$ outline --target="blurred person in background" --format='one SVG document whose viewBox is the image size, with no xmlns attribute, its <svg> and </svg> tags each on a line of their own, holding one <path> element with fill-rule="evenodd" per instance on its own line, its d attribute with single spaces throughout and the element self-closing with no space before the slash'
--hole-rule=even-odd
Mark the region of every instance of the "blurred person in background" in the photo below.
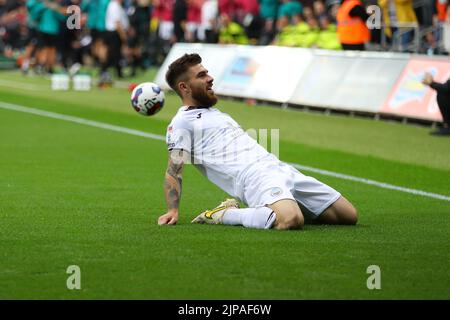
<svg viewBox="0 0 450 320">
<path fill-rule="evenodd" d="M 306 21 L 311 18 L 312 18 L 316 17 L 314 16 L 314 12 L 311 6 L 305 6 L 303 10 L 302 15 L 305 21 Z"/>
<path fill-rule="evenodd" d="M 281 0 L 281 4 L 278 10 L 278 20 L 282 17 L 287 17 L 290 21 L 293 16 L 294 16 L 298 14 L 302 14 L 303 12 L 303 5 L 299 2 L 296 0 Z"/>
<path fill-rule="evenodd" d="M 38 22 L 37 17 L 35 10 L 36 6 L 39 1 L 37 0 L 27 0 L 26 2 L 27 16 L 27 20 L 28 36 L 24 54 L 21 63 L 21 69 L 24 74 L 27 74 L 29 70 L 32 65 L 34 66 L 36 62 L 35 59 L 37 52 L 38 39 L 37 26 Z"/>
<path fill-rule="evenodd" d="M 199 32 L 199 37 L 205 41 L 203 42 L 210 43 L 218 43 L 218 0 L 205 0 L 202 6 L 201 15 L 201 22 Z"/>
<path fill-rule="evenodd" d="M 303 14 L 303 8 L 302 4 L 295 0 L 281 0 L 281 4 L 278 10 L 277 16 L 276 29 L 277 34 L 281 33 L 284 29 L 284 33 L 288 32 L 291 33 L 290 28 L 286 29 L 285 28 L 292 24 L 297 24 L 297 21 L 292 21 L 299 15 Z M 305 16 L 305 20 L 307 19 Z"/>
<path fill-rule="evenodd" d="M 430 30 L 428 31 L 427 31 L 423 37 L 421 44 L 420 53 L 425 54 L 429 56 L 438 55 L 448 55 L 448 52 L 447 52 L 439 46 L 439 43 L 437 37 L 437 33 Z"/>
<path fill-rule="evenodd" d="M 61 24 L 66 22 L 66 9 L 53 0 L 42 2 L 37 8 L 38 24 L 37 28 L 39 33 L 38 38 L 38 47 L 40 48 L 38 54 L 38 63 L 39 65 L 37 71 L 39 73 L 45 72 L 51 74 L 55 65 L 57 56 L 57 48 L 58 42 L 61 36 Z"/>
<path fill-rule="evenodd" d="M 141 65 L 141 49 L 138 38 L 138 33 L 136 25 L 130 24 L 130 25 L 127 31 L 127 41 L 124 47 L 124 51 L 127 65 L 131 66 L 131 76 L 135 76 L 137 74 L 137 70 Z"/>
<path fill-rule="evenodd" d="M 242 18 L 242 24 L 245 30 L 246 34 L 249 39 L 249 44 L 255 45 L 258 44 L 262 29 L 264 25 L 262 19 L 259 14 L 259 4 L 257 0 L 238 0 L 240 3 L 240 7 Z"/>
<path fill-rule="evenodd" d="M 305 35 L 302 42 L 303 46 L 303 47 L 308 48 L 317 47 L 317 42 L 319 38 L 320 30 L 318 21 L 315 17 L 311 17 L 307 19 L 306 23 L 308 24 L 309 30 Z"/>
<path fill-rule="evenodd" d="M 287 16 L 282 16 L 278 22 L 278 26 L 283 26 L 281 30 L 276 37 L 274 44 L 285 46 L 296 47 L 301 47 L 306 48 L 317 47 L 317 42 L 320 32 L 316 18 L 312 15 L 308 15 L 307 21 L 304 20 L 301 14 L 295 14 L 289 21 Z"/>
<path fill-rule="evenodd" d="M 309 27 L 307 23 L 303 19 L 301 14 L 297 14 L 292 17 L 291 21 L 287 16 L 280 17 L 277 21 L 277 24 L 280 29 L 274 39 L 272 45 L 286 46 L 291 47 L 301 47 L 303 46 L 302 42 L 304 38 L 309 31 Z"/>
<path fill-rule="evenodd" d="M 127 46 L 125 46 L 125 52 L 128 64 L 131 66 L 131 76 L 135 76 L 139 68 L 145 70 L 148 63 L 147 59 L 149 35 L 150 13 L 151 13 L 150 2 L 149 0 L 133 0 L 126 11 L 129 18 L 130 25 L 127 32 Z"/>
<path fill-rule="evenodd" d="M 322 16 L 319 21 L 320 26 L 321 30 L 316 43 L 318 48 L 332 50 L 341 50 L 342 48 L 337 33 L 337 29 L 335 24 L 332 24 L 327 16 Z"/>
<path fill-rule="evenodd" d="M 444 35 L 443 31 L 443 27 L 445 23 L 450 23 L 450 8 L 449 1 L 447 0 L 435 0 L 435 7 L 436 9 L 435 16 L 433 17 L 436 24 L 436 30 L 434 35 L 437 41 L 441 41 Z"/>
<path fill-rule="evenodd" d="M 432 75 L 426 72 L 422 81 L 423 84 L 428 86 L 436 91 L 437 95 L 437 101 L 443 120 L 442 126 L 435 131 L 430 134 L 436 135 L 450 136 L 450 78 L 444 83 L 439 83 L 435 82 Z"/>
<path fill-rule="evenodd" d="M 188 7 L 187 0 L 176 0 L 173 9 L 172 16 L 174 28 L 173 37 L 173 42 L 185 42 L 185 33 L 187 18 Z"/>
<path fill-rule="evenodd" d="M 187 12 L 185 32 L 185 40 L 188 42 L 195 42 L 199 41 L 198 32 L 201 22 L 201 10 L 204 0 L 187 0 Z"/>
<path fill-rule="evenodd" d="M 417 0 L 413 0 L 413 7 L 417 20 L 418 24 L 422 27 L 427 27 L 436 26 L 437 21 L 436 18 L 437 9 L 436 4 L 436 0 L 423 0 L 420 2 L 420 6 L 417 5 Z"/>
<path fill-rule="evenodd" d="M 0 44 L 3 39 L 4 48 L 3 48 L 5 56 L 13 57 L 17 51 L 21 50 L 25 47 L 27 35 L 26 20 L 26 8 L 23 0 L 17 1 L 6 1 L 0 2 Z"/>
<path fill-rule="evenodd" d="M 449 1 L 447 0 L 436 0 L 436 13 L 438 22 L 441 23 L 450 22 L 450 8 Z"/>
<path fill-rule="evenodd" d="M 150 66 L 150 59 L 149 55 L 150 43 L 150 23 L 152 11 L 153 9 L 151 4 L 151 0 L 137 0 L 136 10 L 135 14 L 136 26 L 138 41 L 140 47 L 141 53 L 141 59 L 140 64 L 141 68 L 146 69 Z"/>
<path fill-rule="evenodd" d="M 244 45 L 248 44 L 248 39 L 244 29 L 241 25 L 236 22 L 232 21 L 230 16 L 227 14 L 221 14 L 220 18 L 221 26 L 219 32 L 219 43 L 224 44 L 240 44 Z"/>
<path fill-rule="evenodd" d="M 273 41 L 275 37 L 276 31 L 276 22 L 278 11 L 279 4 L 278 0 L 258 0 L 259 4 L 259 15 L 262 21 L 261 22 L 263 25 L 259 39 L 259 45 L 267 45 Z"/>
<path fill-rule="evenodd" d="M 98 8 L 99 0 L 81 0 L 81 9 L 86 16 L 86 23 L 85 27 L 86 27 L 89 33 L 90 37 L 90 43 L 91 55 L 98 63 L 98 54 L 99 32 L 97 29 L 97 22 Z"/>
<path fill-rule="evenodd" d="M 175 0 L 152 0 L 153 7 L 151 21 L 151 29 L 156 31 L 156 36 L 153 41 L 152 46 L 152 61 L 160 66 L 170 50 L 171 46 L 175 42 L 174 36 L 173 9 L 175 4 Z"/>
<path fill-rule="evenodd" d="M 313 3 L 313 11 L 315 16 L 318 21 L 323 17 L 327 17 L 328 15 L 324 2 L 321 0 L 315 0 Z"/>
<path fill-rule="evenodd" d="M 92 7 L 88 13 L 88 21 L 90 19 L 94 21 L 91 25 L 95 33 L 91 34 L 92 38 L 91 51 L 95 61 L 100 67 L 100 76 L 101 78 L 102 69 L 107 65 L 108 61 L 108 43 L 106 27 L 106 15 L 107 9 L 109 5 L 110 0 L 93 0 Z"/>
<path fill-rule="evenodd" d="M 238 19 L 240 18 L 238 13 L 240 10 L 240 6 L 241 6 L 238 0 L 218 0 L 219 11 L 219 15 L 223 15 L 224 14 L 228 16 L 231 20 L 237 22 L 242 22 Z"/>
<path fill-rule="evenodd" d="M 370 32 L 366 25 L 366 22 L 369 17 L 361 1 L 359 0 L 343 0 L 343 1 L 337 12 L 337 29 L 338 35 L 341 45 L 344 50 L 358 50 L 362 51 L 365 50 L 365 45 L 370 39 Z"/>
<path fill-rule="evenodd" d="M 60 25 L 61 30 L 58 41 L 58 51 L 60 54 L 61 62 L 64 69 L 72 75 L 76 74 L 81 67 L 82 59 L 82 53 L 81 55 L 82 47 L 80 42 L 81 40 L 82 30 L 85 29 L 86 21 L 86 15 L 82 15 L 80 20 L 80 24 L 81 24 L 79 29 L 75 28 L 71 29 L 67 28 L 66 21 L 62 22 Z M 73 5 L 80 7 L 81 5 L 81 0 L 62 0 L 61 4 L 65 9 Z"/>
<path fill-rule="evenodd" d="M 129 27 L 129 19 L 122 5 L 124 0 L 111 0 L 107 8 L 105 24 L 106 32 L 106 43 L 108 47 L 107 52 L 107 57 L 106 62 L 103 63 L 101 67 L 101 72 L 99 86 L 104 86 L 111 85 L 112 79 L 108 71 L 109 67 L 114 67 L 116 70 L 118 78 L 123 78 L 122 67 L 120 63 L 122 50 L 122 46 L 127 42 L 127 31 Z"/>
<path fill-rule="evenodd" d="M 391 39 L 391 40 L 395 46 L 400 45 L 400 51 L 406 51 L 407 45 L 413 41 L 414 35 L 414 30 L 409 27 L 403 27 L 405 28 L 398 27 L 404 24 L 408 24 L 417 25 L 418 21 L 413 6 L 413 0 L 378 0 L 378 3 L 382 10 L 382 18 L 385 25 L 386 26 L 385 31 L 386 36 Z"/>
<path fill-rule="evenodd" d="M 327 10 L 329 13 L 330 23 L 338 25 L 337 24 L 337 15 L 340 5 L 341 0 L 327 0 Z"/>
</svg>

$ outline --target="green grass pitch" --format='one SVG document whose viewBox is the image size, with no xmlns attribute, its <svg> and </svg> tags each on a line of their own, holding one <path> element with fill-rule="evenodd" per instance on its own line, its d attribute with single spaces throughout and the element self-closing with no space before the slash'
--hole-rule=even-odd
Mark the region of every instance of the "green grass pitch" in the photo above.
<svg viewBox="0 0 450 320">
<path fill-rule="evenodd" d="M 0 299 L 450 299 L 450 202 L 406 193 L 323 175 L 305 172 L 334 187 L 355 204 L 360 216 L 358 226 L 306 226 L 303 231 L 286 232 L 253 230 L 241 227 L 190 225 L 190 220 L 201 211 L 215 206 L 227 196 L 190 166 L 185 169 L 180 219 L 178 226 L 157 226 L 157 218 L 166 211 L 162 184 L 168 156 L 164 142 L 50 118 L 0 108 Z M 217 106 L 232 116 L 245 128 L 280 128 L 280 158 L 285 161 L 434 193 L 450 196 L 450 139 L 430 136 L 428 128 L 366 119 L 309 113 L 223 100 Z M 23 76 L 14 72 L 1 72 L 0 77 L 0 102 L 15 104 L 163 135 L 167 125 L 180 105 L 176 96 L 168 93 L 164 109 L 154 117 L 142 117 L 133 111 L 129 102 L 129 92 L 124 88 L 101 90 L 95 88 L 89 92 L 52 92 L 49 80 Z M 78 265 L 81 270 L 81 290 L 67 290 L 68 265 Z M 366 285 L 369 265 L 378 265 L 381 270 L 381 290 L 369 290 Z M 154 73 L 139 77 L 136 81 L 151 80 Z"/>
</svg>

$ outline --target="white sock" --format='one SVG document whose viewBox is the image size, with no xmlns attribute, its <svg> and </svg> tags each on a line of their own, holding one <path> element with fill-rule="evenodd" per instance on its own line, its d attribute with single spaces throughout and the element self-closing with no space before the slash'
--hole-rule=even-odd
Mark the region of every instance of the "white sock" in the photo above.
<svg viewBox="0 0 450 320">
<path fill-rule="evenodd" d="M 231 208 L 226 210 L 222 218 L 222 223 L 229 225 L 243 225 L 244 227 L 262 229 L 270 229 L 275 221 L 276 217 L 275 212 L 271 209 L 267 207 L 263 206 L 264 207 L 237 209 Z"/>
</svg>

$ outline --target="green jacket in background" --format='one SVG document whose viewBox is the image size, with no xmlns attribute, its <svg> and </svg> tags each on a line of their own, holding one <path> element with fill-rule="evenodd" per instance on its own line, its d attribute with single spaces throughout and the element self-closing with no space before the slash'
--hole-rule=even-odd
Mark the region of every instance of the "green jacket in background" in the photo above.
<svg viewBox="0 0 450 320">
<path fill-rule="evenodd" d="M 300 25 L 286 25 L 281 31 L 278 36 L 277 43 L 278 44 L 276 45 L 293 47 L 298 46 L 298 39 L 301 35 L 302 33 L 298 27 Z"/>
<path fill-rule="evenodd" d="M 312 46 L 316 41 L 318 37 L 318 29 L 311 29 L 308 24 L 304 22 L 301 22 L 296 25 L 289 25 L 282 29 L 278 37 L 277 44 L 283 46 L 299 47 L 303 47 L 307 48 Z"/>
<path fill-rule="evenodd" d="M 317 46 L 322 49 L 335 50 L 340 50 L 342 49 L 341 44 L 338 37 L 336 25 L 332 24 L 330 24 L 327 29 L 323 30 L 320 32 L 319 37 L 317 41 Z"/>
<path fill-rule="evenodd" d="M 245 31 L 239 24 L 234 22 L 230 22 L 227 27 L 223 27 L 220 29 L 219 38 L 219 43 L 234 44 L 248 44 L 248 39 L 245 33 Z"/>
<path fill-rule="evenodd" d="M 309 32 L 305 34 L 305 35 L 302 39 L 301 43 L 301 47 L 309 48 L 315 45 L 316 45 L 317 42 L 319 38 L 320 30 L 319 28 L 310 28 Z"/>
</svg>

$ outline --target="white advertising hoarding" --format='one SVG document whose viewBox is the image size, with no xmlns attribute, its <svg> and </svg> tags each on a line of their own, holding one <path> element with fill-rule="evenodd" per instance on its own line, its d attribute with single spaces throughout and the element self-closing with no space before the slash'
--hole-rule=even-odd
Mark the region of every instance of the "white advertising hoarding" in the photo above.
<svg viewBox="0 0 450 320">
<path fill-rule="evenodd" d="M 370 56 L 365 57 L 360 54 L 350 55 L 352 54 L 332 55 L 322 54 L 324 55 L 316 55 L 301 79 L 292 97 L 289 101 L 296 104 L 368 112 L 378 112 L 408 61 L 406 57 L 401 56 L 381 58 Z"/>
<path fill-rule="evenodd" d="M 168 85 L 165 80 L 165 75 L 168 69 L 168 67 L 172 62 L 186 53 L 198 53 L 202 58 L 202 65 L 207 69 L 209 73 L 214 79 L 214 86 L 216 87 L 225 69 L 234 56 L 234 46 L 220 45 L 197 44 L 177 43 L 172 48 L 159 70 L 155 79 L 155 82 L 164 89 L 169 89 Z"/>
<path fill-rule="evenodd" d="M 216 92 L 222 95 L 251 98 L 279 102 L 287 102 L 293 93 L 301 75 L 307 67 L 312 59 L 312 55 L 310 51 L 305 49 L 269 46 L 263 47 L 239 46 L 234 51 L 234 57 L 227 67 L 216 87 Z"/>
<path fill-rule="evenodd" d="M 423 119 L 439 119 L 438 114 L 432 117 L 404 111 L 386 109 L 386 100 L 390 97 L 405 69 L 410 67 L 410 61 L 422 57 L 399 53 L 377 52 L 337 51 L 270 46 L 252 46 L 178 43 L 174 45 L 159 71 L 154 81 L 167 90 L 165 75 L 169 64 L 185 53 L 199 53 L 203 59 L 203 64 L 214 79 L 214 90 L 218 95 L 246 98 L 252 98 L 260 100 L 304 105 L 308 106 L 374 113 L 389 113 Z M 428 65 L 440 63 L 446 59 L 427 58 Z M 392 96 L 397 99 L 399 94 Z"/>
</svg>

